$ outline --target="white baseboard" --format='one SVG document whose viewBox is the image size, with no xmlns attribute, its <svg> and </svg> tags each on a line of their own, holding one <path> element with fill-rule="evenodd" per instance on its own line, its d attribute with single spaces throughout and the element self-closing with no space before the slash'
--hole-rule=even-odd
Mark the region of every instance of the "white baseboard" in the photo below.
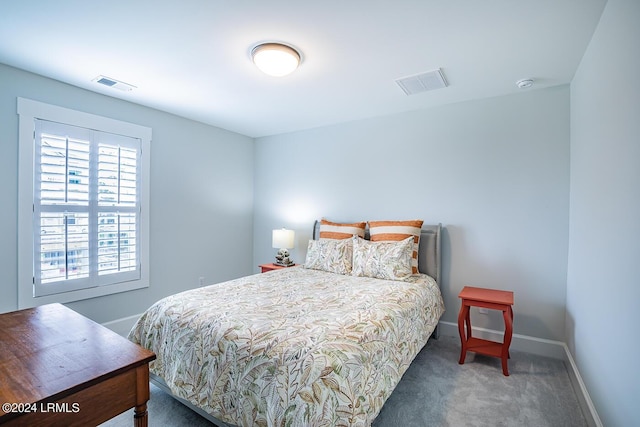
<svg viewBox="0 0 640 427">
<path fill-rule="evenodd" d="M 136 315 L 130 316 L 103 323 L 102 322 L 102 326 L 106 327 L 111 330 L 124 337 L 127 337 L 130 331 L 134 325 L 136 321 L 140 318 L 141 314 Z"/>
<path fill-rule="evenodd" d="M 510 349 L 553 358 L 564 361 L 567 368 L 572 385 L 575 391 L 580 405 L 589 427 L 604 427 L 597 412 L 566 343 L 552 340 L 544 339 L 518 334 L 513 334 Z M 501 342 L 503 339 L 504 332 L 482 328 L 473 327 L 473 333 L 475 337 Z M 438 327 L 442 335 L 459 337 L 458 327 L 457 323 L 447 322 L 440 321 Z"/>
<path fill-rule="evenodd" d="M 567 345 L 564 343 L 565 355 L 565 363 L 568 364 L 568 370 L 571 382 L 578 397 L 579 402 L 586 419 L 589 427 L 603 427 L 603 424 L 597 412 L 579 372 L 576 364 Z"/>
<path fill-rule="evenodd" d="M 513 334 L 510 348 L 514 350 L 553 358 L 563 360 L 565 359 L 564 343 L 563 342 L 533 337 L 517 334 Z M 475 337 L 501 342 L 503 339 L 504 332 L 482 328 L 473 327 L 473 333 Z M 458 327 L 457 323 L 439 321 L 439 325 L 441 334 L 449 336 L 459 337 Z"/>
</svg>

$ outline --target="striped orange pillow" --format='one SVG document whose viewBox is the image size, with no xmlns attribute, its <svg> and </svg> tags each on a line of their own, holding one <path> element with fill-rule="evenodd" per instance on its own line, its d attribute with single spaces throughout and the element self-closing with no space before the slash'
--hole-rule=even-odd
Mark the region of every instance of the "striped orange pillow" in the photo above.
<svg viewBox="0 0 640 427">
<path fill-rule="evenodd" d="M 410 220 L 406 221 L 369 221 L 370 241 L 400 241 L 414 235 L 414 248 L 412 260 L 412 274 L 419 274 L 418 265 L 418 256 L 419 242 L 423 220 Z"/>
<path fill-rule="evenodd" d="M 351 238 L 354 235 L 364 238 L 365 232 L 366 222 L 348 223 L 337 223 L 329 221 L 323 218 L 321 220 L 319 238 L 339 240 Z"/>
</svg>

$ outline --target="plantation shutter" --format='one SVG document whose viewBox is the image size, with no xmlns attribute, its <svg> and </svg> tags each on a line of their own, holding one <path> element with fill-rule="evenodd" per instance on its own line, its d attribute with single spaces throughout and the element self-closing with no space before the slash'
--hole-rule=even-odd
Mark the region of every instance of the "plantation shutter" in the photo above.
<svg viewBox="0 0 640 427">
<path fill-rule="evenodd" d="M 140 279 L 140 246 L 139 242 L 140 206 L 140 157 L 141 143 L 139 139 L 37 119 L 36 123 L 34 159 L 34 297 Z"/>
</svg>

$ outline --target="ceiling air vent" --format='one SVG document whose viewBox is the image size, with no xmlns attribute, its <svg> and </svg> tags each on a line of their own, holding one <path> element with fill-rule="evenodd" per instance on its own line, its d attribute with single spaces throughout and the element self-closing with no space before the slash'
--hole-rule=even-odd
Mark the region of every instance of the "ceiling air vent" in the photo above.
<svg viewBox="0 0 640 427">
<path fill-rule="evenodd" d="M 108 77 L 100 75 L 92 80 L 92 81 L 108 87 L 111 87 L 126 92 L 131 91 L 137 87 Z"/>
<path fill-rule="evenodd" d="M 407 95 L 411 95 L 431 90 L 443 88 L 447 86 L 447 83 L 441 70 L 440 69 L 435 70 L 410 76 L 401 78 L 396 80 L 395 81 L 405 93 Z"/>
</svg>

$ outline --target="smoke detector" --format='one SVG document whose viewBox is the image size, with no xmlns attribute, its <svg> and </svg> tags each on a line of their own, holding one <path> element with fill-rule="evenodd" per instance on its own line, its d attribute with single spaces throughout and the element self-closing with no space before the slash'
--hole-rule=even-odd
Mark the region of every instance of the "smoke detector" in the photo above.
<svg viewBox="0 0 640 427">
<path fill-rule="evenodd" d="M 533 85 L 534 81 L 533 79 L 523 79 L 518 81 L 517 80 L 516 85 L 521 89 L 525 89 L 530 87 Z"/>
<path fill-rule="evenodd" d="M 136 87 L 127 83 L 101 75 L 93 79 L 92 81 L 102 85 L 120 90 L 126 92 L 131 91 L 136 88 Z"/>
</svg>

